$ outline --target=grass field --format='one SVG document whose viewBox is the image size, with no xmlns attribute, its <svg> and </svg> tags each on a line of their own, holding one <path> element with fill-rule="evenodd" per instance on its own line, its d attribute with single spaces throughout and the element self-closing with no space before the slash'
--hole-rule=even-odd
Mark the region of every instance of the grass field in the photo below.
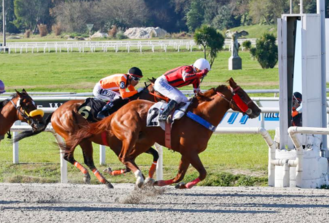
<svg viewBox="0 0 329 223">
<path fill-rule="evenodd" d="M 33 54 L 29 53 L 17 54 L 0 54 L 0 79 L 4 81 L 7 91 L 24 88 L 28 91 L 77 92 L 91 92 L 94 85 L 100 78 L 115 73 L 126 72 L 131 66 L 139 66 L 143 71 L 145 80 L 150 77 L 157 77 L 169 69 L 186 64 L 191 64 L 198 58 L 204 56 L 200 50 L 196 52 L 149 52 L 139 53 L 135 52 L 129 53 L 124 52 L 112 53 L 44 53 Z M 199 155 L 208 172 L 208 177 L 200 185 L 219 185 L 223 186 L 240 185 L 266 185 L 267 171 L 267 154 L 268 148 L 260 135 L 213 135 L 206 151 Z M 12 165 L 12 143 L 6 138 L 0 145 L 0 182 L 58 182 L 60 178 L 59 165 L 59 149 L 54 143 L 54 137 L 49 133 L 43 133 L 38 136 L 26 139 L 20 143 L 20 164 Z M 201 89 L 205 90 L 223 83 L 232 76 L 244 89 L 279 89 L 278 68 L 262 70 L 257 61 L 252 60 L 248 52 L 240 52 L 243 62 L 243 70 L 228 71 L 228 64 L 229 52 L 223 50 L 218 56 L 211 70 L 201 85 Z M 164 177 L 167 179 L 175 176 L 179 163 L 180 155 L 164 149 Z M 106 162 L 113 168 L 123 167 L 111 150 L 107 148 L 106 157 Z M 82 174 L 69 164 L 69 182 L 82 183 Z M 137 160 L 143 171 L 147 171 L 151 162 L 151 156 L 142 154 Z M 113 182 L 135 182 L 133 174 L 126 174 L 126 176 L 114 177 L 109 178 Z M 94 145 L 94 153 L 95 164 L 99 163 L 99 145 Z M 191 167 L 185 180 L 191 179 L 196 176 L 196 171 Z M 77 160 L 83 163 L 80 147 L 75 152 Z M 92 176 L 92 183 L 96 182 L 95 177 Z M 101 170 L 106 167 L 97 166 Z M 191 89 L 190 86 L 183 89 Z"/>
<path fill-rule="evenodd" d="M 145 81 L 151 77 L 157 77 L 172 68 L 183 65 L 191 64 L 198 58 L 203 57 L 203 53 L 199 51 L 197 52 L 169 52 L 165 53 L 161 52 L 129 53 L 124 52 L 114 53 L 49 53 L 45 54 L 41 53 L 37 54 L 26 53 L 22 54 L 0 54 L 0 77 L 6 85 L 7 90 L 11 91 L 25 87 L 28 91 L 50 91 L 91 92 L 94 85 L 98 80 L 110 74 L 126 72 L 131 66 L 137 66 L 141 68 L 145 77 L 141 80 Z M 212 69 L 202 83 L 201 88 L 206 89 L 217 86 L 232 77 L 242 86 L 246 89 L 278 89 L 279 81 L 277 68 L 271 69 L 262 69 L 257 61 L 251 59 L 249 52 L 240 52 L 243 62 L 243 70 L 228 71 L 228 59 L 231 53 L 224 51 L 219 53 L 218 57 L 213 64 Z M 191 89 L 190 86 L 182 89 Z"/>
</svg>

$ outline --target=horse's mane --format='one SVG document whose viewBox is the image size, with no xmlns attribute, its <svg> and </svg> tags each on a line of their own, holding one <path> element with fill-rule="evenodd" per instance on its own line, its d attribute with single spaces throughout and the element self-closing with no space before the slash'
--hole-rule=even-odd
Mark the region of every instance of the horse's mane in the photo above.
<svg viewBox="0 0 329 223">
<path fill-rule="evenodd" d="M 17 93 L 15 93 L 11 95 L 11 99 L 7 99 L 1 102 L 0 103 L 0 112 L 4 106 L 8 103 L 9 103 L 10 100 L 16 97 L 17 97 Z"/>
</svg>

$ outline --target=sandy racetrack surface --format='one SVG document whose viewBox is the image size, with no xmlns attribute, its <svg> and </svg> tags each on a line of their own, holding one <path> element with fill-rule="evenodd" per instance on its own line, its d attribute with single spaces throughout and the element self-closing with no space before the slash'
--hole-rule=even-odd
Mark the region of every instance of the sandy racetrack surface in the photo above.
<svg viewBox="0 0 329 223">
<path fill-rule="evenodd" d="M 297 189 L 242 187 L 223 188 L 219 187 L 196 187 L 189 190 L 178 190 L 171 186 L 153 189 L 151 188 L 135 190 L 133 184 L 114 184 L 115 188 L 110 190 L 101 185 L 44 184 L 0 184 L 0 223 L 15 222 L 72 222 L 76 223 L 85 222 L 115 222 L 119 223 L 134 222 L 138 223 L 143 222 L 151 223 L 156 222 L 199 222 L 280 222 L 327 222 L 329 218 L 329 190 Z"/>
</svg>

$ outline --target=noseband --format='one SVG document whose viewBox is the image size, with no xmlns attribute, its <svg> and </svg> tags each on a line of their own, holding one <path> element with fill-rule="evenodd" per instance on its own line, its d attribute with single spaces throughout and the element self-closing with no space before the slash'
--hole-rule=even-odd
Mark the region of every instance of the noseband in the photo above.
<svg viewBox="0 0 329 223">
<path fill-rule="evenodd" d="M 229 103 L 232 104 L 234 102 L 240 109 L 240 110 L 248 115 L 252 114 L 252 110 L 247 106 L 252 102 L 251 98 L 246 104 L 237 93 L 241 88 L 239 86 L 234 89 L 231 88 L 233 87 L 229 87 L 233 95 L 232 99 L 229 101 L 225 96 L 225 95 L 219 92 L 215 92 L 219 95 L 225 100 Z"/>
<path fill-rule="evenodd" d="M 21 99 L 20 97 L 17 101 L 17 105 L 14 103 L 12 99 L 10 99 L 11 104 L 12 103 L 15 108 L 19 113 L 27 122 L 31 127 L 33 125 L 31 124 L 35 124 L 35 120 L 33 118 L 34 116 L 39 115 L 43 116 L 43 111 L 37 109 L 30 112 L 30 115 L 21 105 Z M 33 100 L 32 102 L 34 103 Z"/>
</svg>

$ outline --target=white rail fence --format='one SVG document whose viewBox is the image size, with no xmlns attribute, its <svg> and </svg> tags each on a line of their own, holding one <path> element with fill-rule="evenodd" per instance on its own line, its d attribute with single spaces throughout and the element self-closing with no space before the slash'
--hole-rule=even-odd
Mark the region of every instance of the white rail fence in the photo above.
<svg viewBox="0 0 329 223">
<path fill-rule="evenodd" d="M 72 41 L 50 42 L 7 42 L 6 46 L 0 47 L 0 52 L 8 52 L 8 54 L 15 53 L 29 53 L 27 52 L 35 53 L 39 53 L 39 51 L 45 53 L 56 52 L 54 53 L 68 52 L 77 52 L 81 53 L 88 52 L 108 52 L 110 49 L 117 53 L 119 50 L 123 51 L 130 52 L 130 50 L 136 49 L 141 52 L 146 49 L 155 52 L 156 48 L 167 53 L 167 49 L 173 49 L 179 52 L 184 48 L 192 53 L 194 47 L 195 48 L 201 49 L 201 46 L 195 44 L 194 40 L 144 40 L 142 41 Z M 231 45 L 231 39 L 226 39 L 224 43 L 224 49 L 228 48 L 230 51 Z M 238 41 L 240 44 L 243 51 L 242 43 L 247 40 L 247 39 L 239 39 Z M 255 46 L 256 39 L 248 39 Z"/>
</svg>

